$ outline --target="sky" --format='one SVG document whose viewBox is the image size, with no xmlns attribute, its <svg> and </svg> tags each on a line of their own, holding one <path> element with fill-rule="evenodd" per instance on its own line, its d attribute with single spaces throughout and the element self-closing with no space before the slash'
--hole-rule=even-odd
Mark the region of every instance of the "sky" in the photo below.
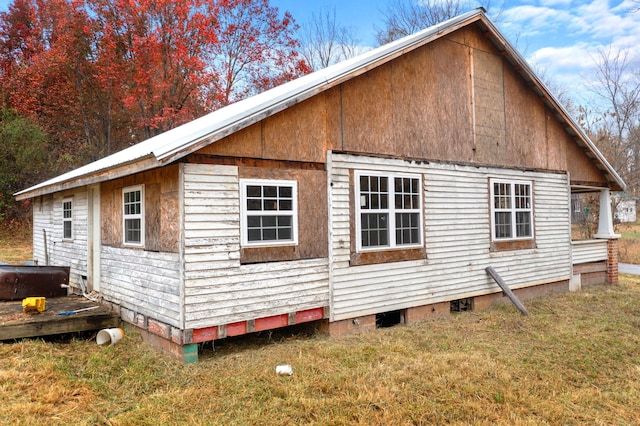
<svg viewBox="0 0 640 426">
<path fill-rule="evenodd" d="M 588 97 L 584 90 L 584 85 L 594 66 L 594 60 L 602 50 L 610 47 L 629 50 L 629 56 L 640 61 L 640 10 L 640 0 L 505 0 L 489 0 L 488 14 L 500 30 L 543 79 L 568 91 L 579 103 Z M 337 20 L 340 25 L 353 28 L 364 49 L 375 46 L 375 29 L 383 27 L 383 14 L 390 0 L 270 0 L 270 4 L 279 8 L 281 12 L 289 11 L 299 25 L 303 26 L 311 19 L 312 15 L 335 10 Z M 12 0 L 0 0 L 0 10 L 5 11 Z"/>
<path fill-rule="evenodd" d="M 503 3 L 499 0 L 492 0 L 487 13 L 500 30 L 545 82 L 549 81 L 573 94 L 576 101 L 585 102 L 590 95 L 585 90 L 585 81 L 592 73 L 594 62 L 600 51 L 610 47 L 629 50 L 629 55 L 640 62 L 640 11 L 632 12 L 640 8 L 640 0 L 507 0 Z M 354 27 L 362 44 L 374 46 L 375 42 L 375 28 L 382 28 L 384 12 L 388 5 L 388 0 L 271 0 L 271 4 L 292 13 L 298 24 L 302 25 L 310 19 L 313 13 L 317 14 L 324 9 L 335 10 L 337 19 L 341 25 Z"/>
</svg>

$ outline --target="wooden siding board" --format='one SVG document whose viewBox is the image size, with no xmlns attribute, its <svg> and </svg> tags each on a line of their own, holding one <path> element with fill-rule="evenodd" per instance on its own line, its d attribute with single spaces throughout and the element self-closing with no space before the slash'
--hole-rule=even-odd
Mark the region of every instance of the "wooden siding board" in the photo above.
<svg viewBox="0 0 640 426">
<path fill-rule="evenodd" d="M 182 320 L 181 299 L 180 257 L 178 253 L 157 252 L 101 246 L 101 290 L 106 300 L 119 304 L 126 308 L 149 317 L 176 327 L 181 327 Z"/>
<path fill-rule="evenodd" d="M 328 259 L 322 258 L 248 264 L 240 264 L 239 169 L 235 166 L 184 164 L 184 185 L 191 188 L 184 200 L 185 221 L 184 242 L 184 280 L 185 328 L 199 328 L 231 323 L 293 312 L 301 310 L 328 306 Z M 216 214 L 213 221 L 207 212 L 206 205 L 220 207 L 221 214 Z M 194 173 L 197 177 L 200 189 L 196 191 L 191 178 Z"/>
<path fill-rule="evenodd" d="M 421 173 L 424 181 L 425 241 L 427 252 L 427 260 L 349 267 L 349 235 L 345 227 L 349 219 L 349 205 L 344 203 L 334 208 L 332 219 L 332 252 L 334 262 L 332 272 L 332 320 L 339 320 L 353 316 L 382 312 L 391 307 L 402 308 L 450 300 L 468 295 L 480 295 L 500 291 L 483 269 L 492 265 L 502 274 L 511 287 L 516 288 L 566 279 L 570 274 L 570 255 L 568 190 L 566 175 L 558 173 L 528 172 L 513 170 L 438 163 L 420 164 L 388 159 L 373 159 L 343 154 L 332 154 L 331 182 L 346 181 L 350 168 L 376 170 L 401 169 L 406 173 Z M 490 252 L 490 213 L 488 181 L 490 177 L 533 180 L 534 186 L 536 248 L 511 252 Z M 349 185 L 332 185 L 331 195 L 347 199 Z"/>
<path fill-rule="evenodd" d="M 580 241 L 572 243 L 572 260 L 574 265 L 577 264 L 587 263 L 607 260 L 608 256 L 608 249 L 607 240 L 589 240 L 587 241 Z"/>
</svg>

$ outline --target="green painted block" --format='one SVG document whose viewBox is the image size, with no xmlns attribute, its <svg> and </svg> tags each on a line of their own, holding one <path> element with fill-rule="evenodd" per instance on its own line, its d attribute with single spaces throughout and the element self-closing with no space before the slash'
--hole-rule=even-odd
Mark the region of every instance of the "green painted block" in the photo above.
<svg viewBox="0 0 640 426">
<path fill-rule="evenodd" d="M 196 363 L 198 360 L 198 344 L 189 344 L 183 346 L 183 362 L 186 364 L 192 363 Z"/>
</svg>

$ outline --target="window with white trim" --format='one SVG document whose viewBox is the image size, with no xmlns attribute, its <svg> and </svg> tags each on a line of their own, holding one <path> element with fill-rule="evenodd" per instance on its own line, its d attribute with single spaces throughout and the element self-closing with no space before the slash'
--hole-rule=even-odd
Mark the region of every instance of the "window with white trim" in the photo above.
<svg viewBox="0 0 640 426">
<path fill-rule="evenodd" d="M 124 244 L 140 246 L 144 245 L 144 186 L 135 186 L 123 189 L 123 238 Z"/>
<path fill-rule="evenodd" d="M 355 171 L 356 189 L 356 223 L 357 251 L 377 250 L 388 248 L 398 248 L 421 247 L 423 230 L 422 223 L 422 209 L 421 178 L 416 175 Z"/>
<path fill-rule="evenodd" d="M 297 181 L 242 179 L 241 184 L 241 238 L 243 246 L 261 246 L 290 245 L 298 243 L 298 218 L 297 195 Z"/>
<path fill-rule="evenodd" d="M 532 183 L 529 181 L 511 181 L 507 180 L 491 179 L 490 182 L 492 203 L 491 204 L 492 239 L 496 241 L 520 240 L 533 239 L 533 216 Z"/>
<path fill-rule="evenodd" d="M 72 199 L 64 199 L 62 203 L 62 214 L 63 236 L 63 240 L 69 240 L 73 239 L 73 220 Z"/>
</svg>

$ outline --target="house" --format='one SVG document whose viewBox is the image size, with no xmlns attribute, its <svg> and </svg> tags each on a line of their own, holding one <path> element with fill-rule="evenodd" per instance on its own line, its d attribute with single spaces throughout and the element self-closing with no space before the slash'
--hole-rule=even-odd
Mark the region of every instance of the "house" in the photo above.
<svg viewBox="0 0 640 426">
<path fill-rule="evenodd" d="M 197 343 L 309 321 L 321 321 L 331 334 L 373 328 L 383 320 L 410 323 L 454 309 L 479 309 L 503 297 L 500 289 L 484 270 L 491 265 L 520 297 L 617 280 L 617 242 L 612 225 L 609 192 L 625 189 L 621 178 L 481 9 L 477 9 L 352 59 L 229 106 L 105 158 L 17 193 L 17 199 L 33 199 L 34 256 L 38 262 L 71 265 L 72 286 L 85 285 L 120 312 L 122 319 L 138 327 L 147 341 L 186 361 L 197 360 Z M 570 197 L 573 192 L 595 192 L 600 197 L 600 227 L 594 239 L 578 242 L 571 241 Z"/>
<path fill-rule="evenodd" d="M 613 194 L 614 216 L 614 223 L 635 223 L 637 219 L 636 209 L 637 197 L 625 192 L 620 193 Z"/>
</svg>

